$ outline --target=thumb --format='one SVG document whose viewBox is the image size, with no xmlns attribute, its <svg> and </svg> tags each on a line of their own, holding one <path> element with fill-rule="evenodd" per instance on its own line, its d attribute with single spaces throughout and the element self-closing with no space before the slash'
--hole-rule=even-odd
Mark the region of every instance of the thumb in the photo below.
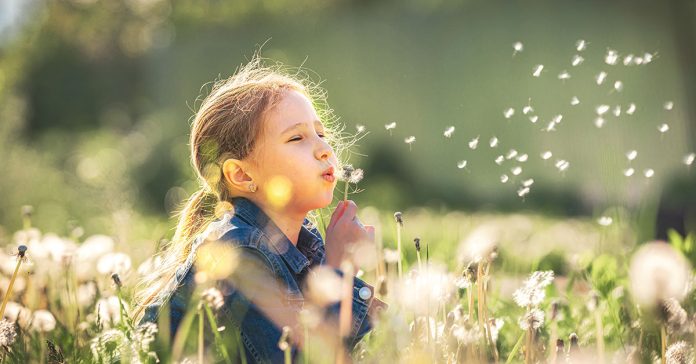
<svg viewBox="0 0 696 364">
<path fill-rule="evenodd" d="M 333 213 L 328 226 L 327 225 L 327 230 L 333 227 L 338 220 L 343 214 L 345 210 L 346 205 L 344 201 L 340 201 L 337 205 Z"/>
</svg>

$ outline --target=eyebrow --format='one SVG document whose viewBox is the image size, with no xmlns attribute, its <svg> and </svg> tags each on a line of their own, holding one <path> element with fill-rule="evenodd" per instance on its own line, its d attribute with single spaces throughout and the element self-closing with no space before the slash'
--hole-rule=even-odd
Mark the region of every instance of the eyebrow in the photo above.
<svg viewBox="0 0 696 364">
<path fill-rule="evenodd" d="M 283 135 L 290 131 L 294 129 L 300 128 L 302 126 L 306 124 L 301 122 L 299 123 L 297 123 L 284 130 L 281 134 L 282 135 Z M 320 120 L 315 120 L 314 123 L 315 124 L 319 126 L 323 129 L 323 125 Z"/>
</svg>

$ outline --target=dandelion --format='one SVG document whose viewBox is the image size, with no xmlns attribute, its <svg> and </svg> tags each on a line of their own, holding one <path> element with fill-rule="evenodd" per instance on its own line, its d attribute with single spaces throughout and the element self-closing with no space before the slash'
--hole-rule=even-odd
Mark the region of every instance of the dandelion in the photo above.
<svg viewBox="0 0 696 364">
<path fill-rule="evenodd" d="M 467 160 L 462 160 L 458 162 L 457 165 L 458 168 L 461 169 L 465 168 L 467 165 Z"/>
<path fill-rule="evenodd" d="M 500 179 L 501 183 L 507 183 L 509 181 L 509 177 L 505 174 L 501 175 Z"/>
<path fill-rule="evenodd" d="M 11 346 L 14 342 L 16 338 L 17 334 L 15 329 L 15 325 L 14 323 L 4 319 L 0 320 L 0 347 L 6 348 Z"/>
<path fill-rule="evenodd" d="M 613 113 L 615 117 L 619 117 L 621 114 L 621 107 L 620 105 L 616 105 L 613 110 Z"/>
<path fill-rule="evenodd" d="M 624 170 L 623 171 L 624 176 L 628 177 L 632 176 L 635 172 L 635 169 L 633 168 L 628 168 Z"/>
<path fill-rule="evenodd" d="M 664 103 L 663 107 L 664 109 L 669 111 L 673 109 L 674 105 L 674 102 L 670 101 L 668 101 Z"/>
<path fill-rule="evenodd" d="M 546 152 L 542 152 L 541 155 L 540 155 L 543 160 L 547 160 L 551 158 L 553 155 L 551 151 L 544 151 Z"/>
<path fill-rule="evenodd" d="M 494 136 L 489 141 L 489 145 L 492 149 L 493 148 L 497 146 L 499 142 L 498 138 Z"/>
<path fill-rule="evenodd" d="M 409 150 L 411 150 L 411 146 L 416 140 L 415 136 L 410 136 L 404 139 L 405 143 L 409 145 Z"/>
<path fill-rule="evenodd" d="M 540 76 L 542 71 L 544 67 L 543 65 L 539 64 L 534 67 L 533 74 L 534 77 L 538 77 Z"/>
<path fill-rule="evenodd" d="M 687 342 L 683 341 L 679 341 L 670 345 L 665 354 L 665 359 L 667 364 L 690 364 L 694 362 L 694 350 Z"/>
<path fill-rule="evenodd" d="M 518 189 L 517 193 L 519 197 L 523 197 L 527 195 L 530 191 L 530 188 L 528 187 L 520 187 L 522 188 Z"/>
<path fill-rule="evenodd" d="M 580 52 L 586 49 L 587 45 L 588 44 L 590 44 L 584 40 L 581 39 L 576 42 L 576 49 L 579 53 Z"/>
<path fill-rule="evenodd" d="M 536 330 L 540 329 L 544 322 L 544 313 L 540 309 L 534 308 L 525 313 L 525 314 L 518 322 L 520 327 L 524 330 L 530 330 L 528 329 Z"/>
<path fill-rule="evenodd" d="M 0 318 L 2 318 L 4 314 L 9 298 L 13 291 L 13 287 L 15 282 L 21 265 L 26 259 L 27 245 L 19 245 L 17 249 L 17 262 L 14 271 L 12 275 L 1 306 L 0 309 Z"/>
<path fill-rule="evenodd" d="M 692 165 L 694 161 L 696 158 L 696 153 L 690 153 L 683 157 L 683 163 L 688 166 Z"/>
<path fill-rule="evenodd" d="M 594 121 L 594 125 L 598 128 L 602 128 L 605 124 L 605 120 L 603 117 L 599 116 L 597 117 L 596 117 Z"/>
<path fill-rule="evenodd" d="M 558 79 L 562 80 L 566 80 L 571 78 L 571 75 L 565 70 L 558 74 Z"/>
<path fill-rule="evenodd" d="M 385 124 L 385 129 L 390 132 L 390 137 L 392 134 L 392 130 L 395 129 L 396 125 L 396 122 L 390 122 L 392 123 Z"/>
<path fill-rule="evenodd" d="M 487 258 L 495 251 L 499 240 L 500 234 L 495 225 L 481 225 L 475 229 L 460 241 L 458 253 L 459 258 L 464 264 L 473 263 L 478 263 Z"/>
<path fill-rule="evenodd" d="M 40 332 L 49 332 L 55 329 L 56 323 L 55 318 L 52 313 L 46 310 L 38 310 L 33 313 L 32 318 L 31 328 L 35 331 Z"/>
<path fill-rule="evenodd" d="M 666 242 L 654 241 L 643 244 L 633 256 L 630 263 L 629 274 L 631 292 L 636 302 L 644 307 L 653 307 L 669 298 L 674 298 L 680 301 L 684 299 L 689 284 L 691 268 L 689 263 L 683 255 Z"/>
<path fill-rule="evenodd" d="M 667 132 L 670 128 L 668 124 L 664 123 L 657 127 L 658 131 L 663 134 Z"/>
<path fill-rule="evenodd" d="M 514 108 L 508 108 L 503 111 L 503 114 L 506 119 L 510 119 L 514 114 L 515 112 Z"/>
<path fill-rule="evenodd" d="M 574 96 L 572 97 L 570 102 L 571 106 L 575 106 L 579 104 L 580 103 L 580 99 L 579 101 L 578 97 Z"/>
<path fill-rule="evenodd" d="M 474 150 L 477 148 L 479 141 L 479 136 L 478 136 L 467 143 L 470 149 Z"/>
<path fill-rule="evenodd" d="M 630 161 L 631 161 L 635 160 L 638 154 L 637 150 L 631 150 L 626 153 L 626 158 Z"/>
<path fill-rule="evenodd" d="M 522 162 L 526 162 L 528 159 L 528 154 L 523 154 L 516 157 L 517 161 Z"/>
<path fill-rule="evenodd" d="M 636 110 L 636 104 L 634 103 L 630 103 L 629 106 L 626 111 L 626 114 L 631 115 L 633 115 Z"/>
<path fill-rule="evenodd" d="M 356 126 L 356 130 L 358 134 L 364 132 L 365 130 L 365 126 L 360 124 L 357 124 Z"/>
<path fill-rule="evenodd" d="M 672 298 L 669 298 L 659 304 L 660 312 L 661 317 L 669 334 L 678 335 L 684 334 L 691 329 L 688 314 L 676 299 Z"/>
<path fill-rule="evenodd" d="M 444 131 L 443 135 L 448 138 L 450 138 L 454 132 L 455 131 L 455 127 L 454 126 L 450 126 Z"/>
<path fill-rule="evenodd" d="M 385 248 L 383 252 L 385 262 L 390 264 L 397 263 L 399 258 L 399 253 L 398 251 L 393 249 Z"/>
<path fill-rule="evenodd" d="M 643 171 L 646 178 L 650 178 L 654 176 L 654 170 L 649 168 Z"/>
<path fill-rule="evenodd" d="M 511 149 L 507 154 L 505 158 L 509 160 L 517 156 L 518 154 L 518 153 L 515 149 Z"/>
<path fill-rule="evenodd" d="M 571 63 L 573 67 L 577 66 L 583 63 L 584 59 L 583 57 L 577 54 L 573 56 L 572 61 Z"/>
<path fill-rule="evenodd" d="M 422 272 L 422 268 L 421 257 L 420 253 L 421 249 L 420 242 L 420 238 L 416 237 L 415 239 L 414 237 L 414 243 L 416 251 L 419 269 L 419 272 Z"/>
<path fill-rule="evenodd" d="M 219 310 L 224 305 L 224 299 L 221 292 L 217 288 L 211 287 L 202 292 L 201 296 L 204 302 L 215 311 Z"/>
<path fill-rule="evenodd" d="M 529 119 L 532 123 L 536 123 L 538 120 L 538 116 L 534 115 L 532 116 L 530 116 Z"/>
<path fill-rule="evenodd" d="M 595 78 L 596 83 L 597 85 L 601 85 L 605 80 L 607 76 L 607 73 L 603 71 L 601 71 Z"/>
<path fill-rule="evenodd" d="M 608 226 L 612 224 L 613 220 L 611 217 L 607 216 L 601 216 L 597 221 L 599 225 L 604 226 Z"/>
<path fill-rule="evenodd" d="M 518 53 L 523 51 L 524 48 L 523 43 L 522 43 L 518 41 L 513 44 L 513 56 Z"/>
<path fill-rule="evenodd" d="M 501 165 L 503 164 L 501 163 L 503 163 L 505 159 L 503 155 L 498 155 L 500 156 L 496 157 L 495 162 L 496 164 Z"/>
<path fill-rule="evenodd" d="M 516 176 L 522 173 L 522 168 L 520 166 L 516 166 L 511 169 L 511 173 Z"/>
<path fill-rule="evenodd" d="M 618 92 L 621 92 L 623 89 L 623 82 L 621 81 L 615 81 L 614 84 L 614 90 Z"/>
<path fill-rule="evenodd" d="M 513 294 L 513 298 L 516 304 L 521 307 L 537 306 L 542 302 L 545 297 L 545 288 L 553 282 L 554 276 L 553 271 L 534 271 L 527 280 L 525 280 L 522 287 L 516 290 Z"/>
<path fill-rule="evenodd" d="M 351 164 L 347 164 L 342 166 L 341 171 L 338 176 L 338 180 L 344 181 L 345 185 L 344 192 L 344 201 L 347 200 L 349 184 L 356 184 L 362 180 L 364 174 L 363 170 L 358 168 L 354 168 Z"/>
<path fill-rule="evenodd" d="M 131 258 L 127 254 L 121 253 L 109 253 L 99 258 L 97 265 L 97 271 L 101 274 L 108 274 L 117 273 L 122 275 L 126 273 L 130 270 L 131 266 Z"/>
</svg>

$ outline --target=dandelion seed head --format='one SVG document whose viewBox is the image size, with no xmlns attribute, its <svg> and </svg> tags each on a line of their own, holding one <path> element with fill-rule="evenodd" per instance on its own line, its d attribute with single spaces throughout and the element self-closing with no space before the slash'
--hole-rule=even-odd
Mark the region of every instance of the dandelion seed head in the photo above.
<svg viewBox="0 0 696 364">
<path fill-rule="evenodd" d="M 635 169 L 633 168 L 628 168 L 623 171 L 624 176 L 629 177 L 631 176 L 635 173 Z"/>
<path fill-rule="evenodd" d="M 694 351 L 692 347 L 687 342 L 683 341 L 679 341 L 671 344 L 665 352 L 666 364 L 690 364 L 694 362 Z"/>
<path fill-rule="evenodd" d="M 39 332 L 49 332 L 55 329 L 56 323 L 55 318 L 52 313 L 46 310 L 35 310 L 32 316 L 32 330 Z"/>
<path fill-rule="evenodd" d="M 527 280 L 524 281 L 522 287 L 518 288 L 513 294 L 513 298 L 517 305 L 521 307 L 537 306 L 542 302 L 545 297 L 545 288 L 553 282 L 554 276 L 553 271 L 534 271 Z"/>
<path fill-rule="evenodd" d="M 542 153 L 541 152 L 541 157 L 543 160 L 547 160 L 551 158 L 553 155 L 551 151 L 546 151 Z"/>
<path fill-rule="evenodd" d="M 597 85 L 601 85 L 605 80 L 607 76 L 607 73 L 603 71 L 601 71 L 595 78 L 596 83 Z"/>
<path fill-rule="evenodd" d="M 689 263 L 683 255 L 668 243 L 663 241 L 653 241 L 642 244 L 632 257 L 629 269 L 630 288 L 636 303 L 646 307 L 654 307 L 668 298 L 674 298 L 679 301 L 683 300 L 687 293 L 691 276 L 691 268 Z"/>
<path fill-rule="evenodd" d="M 0 347 L 7 348 L 11 346 L 15 341 L 17 334 L 15 329 L 15 325 L 14 323 L 4 319 L 0 320 Z"/>
<path fill-rule="evenodd" d="M 455 131 L 455 127 L 454 126 L 450 126 L 444 131 L 443 135 L 448 138 L 450 138 L 454 132 Z"/>
<path fill-rule="evenodd" d="M 510 119 L 514 114 L 515 112 L 514 108 L 508 108 L 503 111 L 503 114 L 506 119 Z"/>
<path fill-rule="evenodd" d="M 396 223 L 403 226 L 403 218 L 402 213 L 397 211 L 397 212 L 394 213 L 394 216 Z"/>
<path fill-rule="evenodd" d="M 534 308 L 525 313 L 520 319 L 518 323 L 521 329 L 526 331 L 530 329 L 534 330 L 538 330 L 543 326 L 544 322 L 544 313 L 540 309 Z"/>
<path fill-rule="evenodd" d="M 492 137 L 489 141 L 489 146 L 492 148 L 496 147 L 498 145 L 498 141 L 499 142 L 497 137 Z"/>
<path fill-rule="evenodd" d="M 500 179 L 501 183 L 507 183 L 509 181 L 509 177 L 505 174 L 501 175 Z"/>
<path fill-rule="evenodd" d="M 669 125 L 666 123 L 664 123 L 658 126 L 658 130 L 659 132 L 664 134 L 665 133 L 670 129 Z"/>
<path fill-rule="evenodd" d="M 473 150 L 477 148 L 479 141 L 479 136 L 477 136 L 477 137 L 468 142 L 468 144 L 469 148 Z"/>
<path fill-rule="evenodd" d="M 533 70 L 533 75 L 534 77 L 538 77 L 540 76 L 542 71 L 543 71 L 544 66 L 540 64 L 538 65 L 536 65 Z"/>
<path fill-rule="evenodd" d="M 347 179 L 348 184 L 349 183 L 356 184 L 362 180 L 364 176 L 364 171 L 359 168 L 355 168 L 350 174 Z"/>
<path fill-rule="evenodd" d="M 518 42 L 513 43 L 513 51 L 514 49 L 513 55 L 515 55 L 515 54 L 523 51 L 524 47 L 523 43 L 518 41 Z"/>
<path fill-rule="evenodd" d="M 131 268 L 132 264 L 130 256 L 124 253 L 108 253 L 100 258 L 97 264 L 97 271 L 102 274 L 106 275 L 115 273 L 123 275 L 129 272 Z"/>
<path fill-rule="evenodd" d="M 584 59 L 583 57 L 577 54 L 573 56 L 572 61 L 571 63 L 573 67 L 577 66 L 583 63 Z"/>
<path fill-rule="evenodd" d="M 626 110 L 626 114 L 631 115 L 636 111 L 636 104 L 634 103 L 630 103 L 628 109 Z"/>
<path fill-rule="evenodd" d="M 580 52 L 586 49 L 588 43 L 584 40 L 581 39 L 576 42 L 576 49 L 579 53 Z"/>
<path fill-rule="evenodd" d="M 466 265 L 472 262 L 479 262 L 484 259 L 487 259 L 496 249 L 500 236 L 500 232 L 498 227 L 492 224 L 484 224 L 475 229 L 460 241 L 458 251 L 459 260 Z"/>
<path fill-rule="evenodd" d="M 690 153 L 683 157 L 683 163 L 688 166 L 692 165 L 694 161 L 696 158 L 696 153 Z"/>
<path fill-rule="evenodd" d="M 668 298 L 659 304 L 661 318 L 666 325 L 667 333 L 674 335 L 678 335 L 686 333 L 687 331 L 691 329 L 688 314 L 676 299 L 672 298 Z"/>
<path fill-rule="evenodd" d="M 468 160 L 462 160 L 457 163 L 457 167 L 460 169 L 462 169 L 466 167 L 468 162 L 466 161 Z"/>
<path fill-rule="evenodd" d="M 516 166 L 511 169 L 511 173 L 516 176 L 522 173 L 522 168 L 520 166 Z"/>
<path fill-rule="evenodd" d="M 626 158 L 630 161 L 631 161 L 635 160 L 638 154 L 637 150 L 631 150 L 626 153 Z"/>
<path fill-rule="evenodd" d="M 578 98 L 579 97 L 573 96 L 571 99 L 570 104 L 573 106 L 575 106 L 579 104 L 580 102 Z"/>
<path fill-rule="evenodd" d="M 604 226 L 608 226 L 612 224 L 613 220 L 610 216 L 601 216 L 597 221 L 599 225 Z"/>
<path fill-rule="evenodd" d="M 505 159 L 503 155 L 498 155 L 500 156 L 496 157 L 495 162 L 496 164 L 501 165 L 504 161 Z"/>
<path fill-rule="evenodd" d="M 571 75 L 565 70 L 558 74 L 558 79 L 562 80 L 566 80 L 571 78 Z"/>
<path fill-rule="evenodd" d="M 394 264 L 399 260 L 399 255 L 398 251 L 393 249 L 385 248 L 383 252 L 385 262 L 387 263 Z"/>
</svg>

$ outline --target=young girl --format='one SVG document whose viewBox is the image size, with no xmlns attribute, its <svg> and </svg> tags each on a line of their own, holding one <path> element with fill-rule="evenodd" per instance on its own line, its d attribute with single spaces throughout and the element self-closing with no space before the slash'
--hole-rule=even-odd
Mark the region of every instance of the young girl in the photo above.
<svg viewBox="0 0 696 364">
<path fill-rule="evenodd" d="M 293 359 L 304 346 L 303 323 L 297 318 L 301 310 L 308 307 L 321 308 L 321 324 L 314 327 L 331 337 L 338 337 L 338 316 L 350 312 L 349 331 L 341 345 L 349 350 L 371 329 L 373 314 L 387 305 L 374 297 L 374 288 L 358 278 L 353 278 L 352 299 L 336 300 L 322 307 L 310 305 L 305 294 L 306 279 L 315 275 L 315 267 L 331 266 L 338 282 L 342 279 L 341 263 L 352 259 L 349 253 L 352 244 L 375 239 L 373 226 L 362 226 L 356 215 L 357 207 L 351 200 L 339 202 L 326 229 L 326 244 L 310 219 L 314 210 L 330 206 L 340 163 L 332 145 L 340 152 L 341 142 L 337 125 L 325 103 L 325 94 L 276 68 L 265 67 L 257 56 L 252 61 L 227 80 L 216 83 L 196 114 L 190 134 L 191 157 L 202 186 L 200 190 L 192 195 L 183 209 L 173 239 L 161 256 L 162 262 L 157 271 L 144 279 L 136 296 L 136 323 L 170 321 L 161 333 L 174 339 L 187 313 L 196 310 L 203 288 L 213 286 L 219 289 L 221 299 L 212 299 L 218 326 L 227 326 L 223 332 L 239 332 L 246 362 L 283 362 L 284 354 L 278 345 L 284 326 L 290 328 L 289 338 Z"/>
</svg>

